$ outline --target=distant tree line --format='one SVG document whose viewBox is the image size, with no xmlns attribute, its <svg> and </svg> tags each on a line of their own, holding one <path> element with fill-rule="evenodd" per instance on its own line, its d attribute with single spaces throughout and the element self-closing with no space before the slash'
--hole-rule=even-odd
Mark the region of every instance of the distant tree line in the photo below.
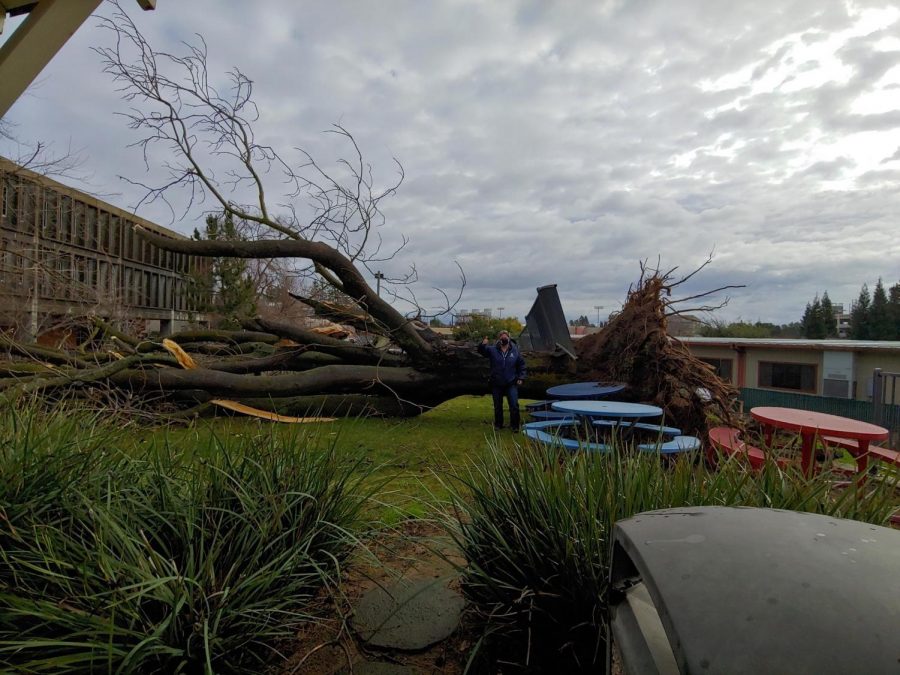
<svg viewBox="0 0 900 675">
<path fill-rule="evenodd" d="M 779 325 L 767 322 L 757 321 L 753 323 L 740 320 L 733 322 L 726 322 L 718 320 L 711 321 L 703 325 L 700 330 L 700 335 L 704 337 L 762 338 L 800 338 L 802 334 L 802 326 L 797 322 Z"/>
<path fill-rule="evenodd" d="M 900 282 L 894 284 L 890 289 L 886 290 L 881 277 L 876 284 L 874 292 L 870 293 L 868 285 L 864 283 L 850 313 L 849 331 L 847 337 L 858 340 L 900 340 Z M 803 337 L 814 339 L 838 337 L 837 318 L 826 291 L 820 300 L 818 296 L 806 306 L 801 323 Z"/>
<path fill-rule="evenodd" d="M 456 324 L 453 329 L 453 339 L 458 340 L 467 340 L 478 341 L 485 336 L 493 340 L 500 330 L 506 330 L 515 341 L 523 329 L 522 324 L 515 317 L 495 318 L 479 315 L 472 315 L 468 321 Z"/>
</svg>

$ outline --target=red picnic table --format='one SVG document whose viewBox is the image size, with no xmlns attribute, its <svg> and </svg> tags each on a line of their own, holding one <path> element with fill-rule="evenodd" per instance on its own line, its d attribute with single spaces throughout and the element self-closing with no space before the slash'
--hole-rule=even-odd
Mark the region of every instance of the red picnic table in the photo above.
<svg viewBox="0 0 900 675">
<path fill-rule="evenodd" d="M 840 416 L 791 408 L 777 407 L 756 407 L 750 410 L 751 416 L 763 425 L 767 432 L 768 441 L 771 441 L 771 429 L 775 428 L 799 432 L 802 440 L 801 467 L 807 475 L 813 466 L 814 442 L 816 435 L 857 440 L 859 455 L 857 459 L 860 471 L 864 471 L 870 441 L 887 439 L 889 433 L 887 429 L 869 423 Z"/>
</svg>

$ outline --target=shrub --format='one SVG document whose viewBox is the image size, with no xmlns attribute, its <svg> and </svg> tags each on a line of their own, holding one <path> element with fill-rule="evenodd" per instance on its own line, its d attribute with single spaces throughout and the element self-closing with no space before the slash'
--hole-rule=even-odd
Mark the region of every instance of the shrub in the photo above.
<svg viewBox="0 0 900 675">
<path fill-rule="evenodd" d="M 484 618 L 493 647 L 488 659 L 511 661 L 549 672 L 597 671 L 604 666 L 607 628 L 606 604 L 611 535 L 614 522 L 643 511 L 689 505 L 745 505 L 808 511 L 884 524 L 894 506 L 892 485 L 870 482 L 859 494 L 854 486 L 841 491 L 833 490 L 833 476 L 825 473 L 808 479 L 795 472 L 783 472 L 773 465 L 753 474 L 734 462 L 726 462 L 714 473 L 683 458 L 669 464 L 648 453 L 623 452 L 566 454 L 530 445 L 506 453 L 494 446 L 485 463 L 450 481 L 451 509 L 447 524 L 468 563 L 462 569 L 464 590 Z"/>
<path fill-rule="evenodd" d="M 453 329 L 453 340 L 468 340 L 479 342 L 486 335 L 493 342 L 500 330 L 508 331 L 513 339 L 516 339 L 523 329 L 522 325 L 515 317 L 495 318 L 479 315 L 473 315 L 469 321 L 457 324 Z"/>
<path fill-rule="evenodd" d="M 292 637 L 300 625 L 314 618 L 314 597 L 324 585 L 333 584 L 355 542 L 352 536 L 368 494 L 360 485 L 365 476 L 355 463 L 339 460 L 332 448 L 317 449 L 315 441 L 298 433 L 223 439 L 197 435 L 199 446 L 182 451 L 167 445 L 142 457 L 126 450 L 129 440 L 93 419 L 61 412 L 47 420 L 27 411 L 18 419 L 9 411 L 0 438 L 0 670 L 37 673 L 96 672 L 178 673 L 259 672 L 282 639 Z"/>
</svg>

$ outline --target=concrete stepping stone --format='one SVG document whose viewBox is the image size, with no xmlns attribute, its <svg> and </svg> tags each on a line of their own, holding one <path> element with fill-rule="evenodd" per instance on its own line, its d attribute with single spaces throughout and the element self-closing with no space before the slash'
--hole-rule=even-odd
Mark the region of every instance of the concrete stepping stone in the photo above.
<svg viewBox="0 0 900 675">
<path fill-rule="evenodd" d="M 432 579 L 402 581 L 392 586 L 374 588 L 363 595 L 355 607 L 351 623 L 363 642 L 372 647 L 410 651 L 422 650 L 450 636 L 457 627 L 465 602 L 460 594 L 447 588 L 443 581 Z"/>
<path fill-rule="evenodd" d="M 352 675 L 416 675 L 422 673 L 419 670 L 403 665 L 384 662 L 372 661 L 358 661 L 353 664 Z M 347 668 L 339 670 L 337 675 L 351 675 L 351 670 Z"/>
</svg>

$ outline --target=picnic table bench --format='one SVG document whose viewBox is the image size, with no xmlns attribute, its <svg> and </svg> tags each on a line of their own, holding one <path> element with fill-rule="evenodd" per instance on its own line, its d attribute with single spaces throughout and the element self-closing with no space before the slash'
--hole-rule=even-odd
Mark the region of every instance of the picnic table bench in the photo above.
<svg viewBox="0 0 900 675">
<path fill-rule="evenodd" d="M 523 431 L 525 436 L 544 444 L 559 446 L 571 451 L 582 450 L 587 451 L 608 452 L 614 448 L 612 444 L 595 442 L 561 436 L 559 432 L 564 428 L 577 428 L 581 425 L 575 420 L 549 420 L 524 424 Z M 685 436 L 676 428 L 645 424 L 641 425 L 649 430 L 660 432 L 660 438 L 657 442 L 636 444 L 635 448 L 642 452 L 655 453 L 667 455 L 695 451 L 702 445 L 698 438 L 691 436 Z M 619 426 L 617 422 L 599 421 L 594 426 L 607 426 L 613 428 Z M 665 436 L 670 436 L 666 441 L 661 440 Z M 674 436 L 663 432 L 674 432 Z"/>
<path fill-rule="evenodd" d="M 549 410 L 538 410 L 530 413 L 531 419 L 537 421 L 560 420 L 574 420 L 574 414 Z"/>
<path fill-rule="evenodd" d="M 842 438 L 831 436 L 822 436 L 821 439 L 826 445 L 840 447 L 848 450 L 857 462 L 859 471 L 866 471 L 868 460 L 870 458 L 900 466 L 900 452 L 882 446 L 869 444 L 865 452 L 860 453 L 859 443 L 856 439 Z"/>
<path fill-rule="evenodd" d="M 709 430 L 710 451 L 709 458 L 711 464 L 715 464 L 717 458 L 714 453 L 715 448 L 728 456 L 740 456 L 746 459 L 752 468 L 757 469 L 764 467 L 767 461 L 767 453 L 762 449 L 748 444 L 740 439 L 740 430 L 732 427 L 718 426 Z M 778 457 L 774 460 L 779 467 L 783 468 L 792 463 L 788 458 Z"/>
</svg>

